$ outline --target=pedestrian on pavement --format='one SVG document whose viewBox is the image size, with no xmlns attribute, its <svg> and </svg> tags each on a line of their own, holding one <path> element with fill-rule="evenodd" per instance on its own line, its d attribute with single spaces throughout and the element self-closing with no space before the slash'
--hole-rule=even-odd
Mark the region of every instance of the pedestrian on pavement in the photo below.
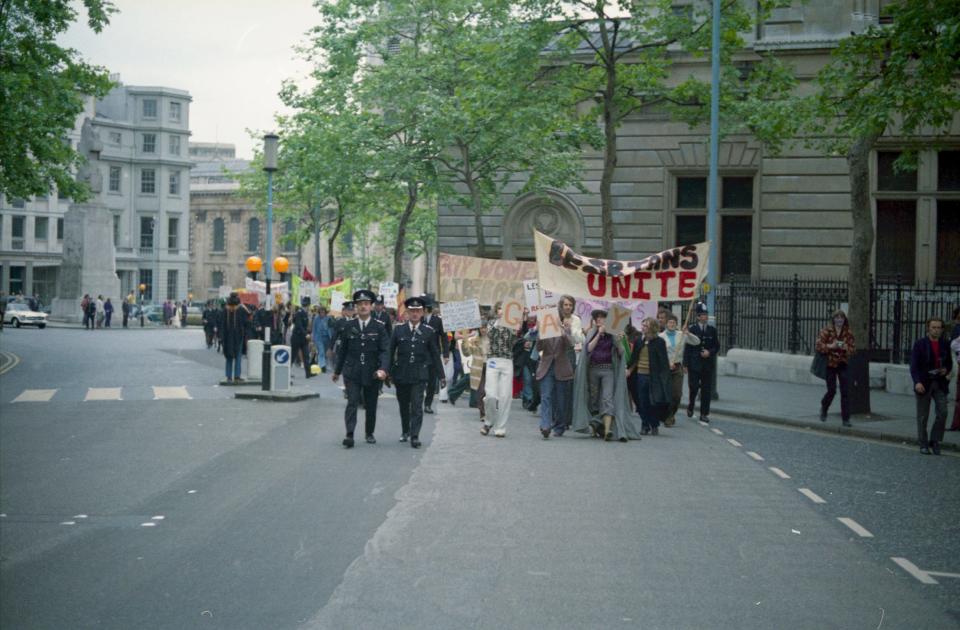
<svg viewBox="0 0 960 630">
<path fill-rule="evenodd" d="M 185 300 L 180 303 L 179 316 L 180 322 L 180 326 L 184 328 L 187 326 L 188 306 L 188 302 Z"/>
<path fill-rule="evenodd" d="M 122 316 L 122 328 L 128 328 L 128 322 L 130 311 L 130 305 L 128 301 L 124 299 L 121 304 Z"/>
<path fill-rule="evenodd" d="M 642 336 L 636 346 L 627 370 L 627 377 L 633 372 L 637 373 L 636 385 L 642 426 L 641 435 L 659 435 L 659 424 L 665 416 L 672 399 L 671 384 L 671 374 L 666 343 L 659 335 L 659 325 L 655 318 L 645 318 L 641 324 Z"/>
<path fill-rule="evenodd" d="M 358 317 L 344 325 L 339 334 L 340 339 L 332 379 L 336 384 L 340 375 L 344 375 L 348 402 L 345 411 L 345 421 L 346 435 L 342 443 L 345 448 L 352 448 L 354 444 L 354 432 L 357 420 L 357 409 L 362 403 L 365 410 L 365 439 L 368 444 L 375 444 L 376 415 L 380 382 L 388 378 L 390 339 L 383 324 L 371 317 L 371 306 L 375 296 L 372 291 L 362 289 L 353 293 L 353 301 Z"/>
<path fill-rule="evenodd" d="M 949 386 L 949 376 L 952 370 L 953 360 L 949 343 L 943 336 L 944 322 L 941 318 L 933 317 L 926 321 L 927 335 L 915 342 L 911 351 L 910 370 L 916 395 L 917 427 L 921 453 L 940 455 L 940 447 L 945 429 L 947 410 L 947 397 Z M 935 405 L 935 421 L 928 435 L 927 428 L 931 397 Z"/>
<path fill-rule="evenodd" d="M 851 426 L 850 419 L 847 370 L 848 362 L 855 352 L 855 339 L 850 329 L 846 314 L 841 310 L 837 310 L 832 314 L 830 322 L 819 333 L 815 348 L 816 352 L 827 356 L 827 372 L 826 383 L 827 391 L 821 400 L 820 409 L 820 420 L 825 423 L 829 408 L 835 396 L 838 382 L 840 391 L 841 417 L 843 426 Z"/>
<path fill-rule="evenodd" d="M 682 364 L 686 345 L 698 346 L 701 341 L 685 327 L 682 331 L 678 330 L 678 318 L 672 312 L 667 312 L 665 317 L 666 329 L 660 332 L 660 337 L 666 342 L 671 373 L 671 402 L 664 421 L 664 426 L 671 427 L 675 425 L 675 415 L 682 400 L 683 391 L 684 371 Z"/>
<path fill-rule="evenodd" d="M 105 317 L 105 313 L 103 295 L 98 295 L 96 300 L 95 305 L 96 329 L 102 329 Z"/>
<path fill-rule="evenodd" d="M 486 366 L 485 399 L 488 414 L 481 430 L 482 435 L 487 435 L 493 428 L 494 435 L 501 438 L 506 436 L 506 425 L 513 396 L 513 379 L 514 375 L 513 356 L 513 347 L 518 338 L 518 331 L 511 327 L 503 319 L 502 304 L 498 302 L 495 306 L 494 312 L 496 318 L 488 331 L 489 351 Z"/>
<path fill-rule="evenodd" d="M 205 337 L 206 346 L 208 350 L 213 347 L 213 341 L 216 330 L 216 313 L 212 301 L 208 300 L 202 313 L 202 321 Z"/>
<path fill-rule="evenodd" d="M 479 412 L 481 423 L 485 423 L 486 419 L 484 399 L 485 399 L 486 361 L 489 352 L 488 323 L 485 318 L 481 323 L 481 327 L 461 342 L 461 351 L 464 356 L 469 358 L 470 366 L 469 385 L 471 392 L 471 397 L 476 400 L 476 406 Z"/>
<path fill-rule="evenodd" d="M 83 322 L 84 328 L 88 329 L 90 328 L 89 307 L 91 300 L 89 294 L 84 294 L 80 305 L 83 318 Z"/>
<path fill-rule="evenodd" d="M 698 394 L 700 395 L 700 420 L 708 424 L 713 383 L 713 373 L 716 363 L 715 358 L 719 350 L 719 340 L 716 328 L 708 323 L 709 313 L 706 305 L 701 302 L 696 304 L 696 313 L 698 321 L 689 328 L 689 332 L 700 340 L 700 344 L 696 346 L 687 344 L 685 348 L 684 359 L 688 375 L 689 400 L 687 408 L 687 417 L 693 417 L 694 409 Z"/>
<path fill-rule="evenodd" d="M 442 355 L 441 371 L 432 373 L 425 392 L 424 405 L 424 413 L 433 414 L 432 404 L 434 397 L 439 390 L 437 386 L 439 380 L 443 376 L 445 381 L 444 371 L 442 365 L 446 365 L 450 359 L 450 351 L 448 338 L 444 330 L 441 317 L 434 313 L 435 302 L 432 294 L 423 295 L 426 312 L 423 322 L 436 332 L 438 348 Z"/>
<path fill-rule="evenodd" d="M 306 310 L 298 305 L 294 310 L 292 318 L 291 347 L 292 354 L 296 359 L 298 356 L 305 372 L 305 378 L 308 379 L 313 376 L 310 369 L 311 366 L 309 348 L 309 319 Z"/>
<path fill-rule="evenodd" d="M 444 374 L 440 354 L 440 344 L 435 330 L 422 320 L 427 300 L 423 297 L 411 297 L 404 301 L 408 321 L 393 328 L 388 351 L 389 373 L 394 384 L 401 418 L 401 442 L 410 441 L 411 447 L 419 448 L 421 443 L 419 438 L 424 410 L 424 396 L 431 374 Z M 440 384 L 442 389 L 447 385 L 443 377 Z"/>
<path fill-rule="evenodd" d="M 112 316 L 114 309 L 110 298 L 107 298 L 104 303 L 104 328 L 110 328 Z"/>
<path fill-rule="evenodd" d="M 221 312 L 219 335 L 225 360 L 225 374 L 228 382 L 242 382 L 241 376 L 241 361 L 247 329 L 245 310 L 240 308 L 240 298 L 234 291 L 228 298 L 222 314 Z"/>
<path fill-rule="evenodd" d="M 561 317 L 561 335 L 555 337 L 537 340 L 535 348 L 539 355 L 539 359 L 535 374 L 540 393 L 540 402 L 539 406 L 540 418 L 539 428 L 543 439 L 548 439 L 552 432 L 555 437 L 561 437 L 567 429 L 567 413 L 561 413 L 571 406 L 571 401 L 572 388 L 566 385 L 573 382 L 575 376 L 574 365 L 570 360 L 570 352 L 573 347 L 571 319 Z"/>
<path fill-rule="evenodd" d="M 316 348 L 317 356 L 317 363 L 322 373 L 327 372 L 327 352 L 331 345 L 331 319 L 328 314 L 327 308 L 321 305 L 317 307 L 317 311 L 311 324 L 311 338 Z"/>
<path fill-rule="evenodd" d="M 955 307 L 953 311 L 953 325 L 950 337 L 951 343 L 951 349 L 954 353 L 954 361 L 955 365 L 960 365 L 960 307 Z M 960 431 L 960 368 L 957 371 L 956 395 L 954 413 L 949 431 Z"/>
</svg>

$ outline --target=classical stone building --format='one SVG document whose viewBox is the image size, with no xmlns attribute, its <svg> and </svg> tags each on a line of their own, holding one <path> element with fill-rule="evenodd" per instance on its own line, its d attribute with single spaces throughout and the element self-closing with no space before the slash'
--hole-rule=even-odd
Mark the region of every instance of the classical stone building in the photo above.
<svg viewBox="0 0 960 630">
<path fill-rule="evenodd" d="M 794 146 L 774 156 L 751 136 L 727 137 L 720 147 L 720 174 L 718 243 L 722 276 L 779 277 L 845 277 L 852 234 L 847 160 Z M 618 130 L 618 162 L 613 187 L 616 255 L 620 258 L 635 257 L 680 244 L 705 240 L 708 160 L 708 129 L 693 129 L 671 120 L 655 108 L 632 115 Z M 871 161 L 871 187 L 877 237 L 872 272 L 881 277 L 900 275 L 909 282 L 960 282 L 960 119 L 956 120 L 950 145 L 921 152 L 918 172 L 895 176 L 892 165 L 902 146 L 896 137 L 883 137 Z M 517 259 L 533 259 L 531 228 L 557 235 L 585 253 L 600 254 L 601 238 L 599 186 L 603 154 L 587 149 L 582 158 L 585 194 L 574 189 L 550 191 L 546 196 L 518 195 L 523 180 L 513 181 L 502 200 L 502 208 L 482 218 L 489 256 Z M 748 38 L 748 47 L 735 60 L 747 66 L 762 54 L 777 54 L 794 66 L 801 81 L 809 83 L 839 40 L 880 20 L 887 2 L 880 0 L 806 0 L 778 10 Z M 469 209 L 449 205 L 439 210 L 439 250 L 468 255 L 475 251 L 477 241 Z M 693 74 L 709 79 L 709 60 L 678 56 L 673 71 L 678 79 Z M 677 0 L 678 9 L 691 2 Z"/>
<path fill-rule="evenodd" d="M 75 147 L 84 120 L 89 117 L 103 147 L 100 157 L 103 190 L 98 199 L 113 213 L 113 245 L 115 249 L 116 267 L 123 295 L 143 282 L 146 286 L 145 300 L 183 299 L 188 295 L 187 272 L 188 263 L 187 234 L 190 162 L 187 154 L 190 96 L 186 91 L 163 87 L 122 85 L 114 75 L 117 86 L 96 103 L 91 98 L 69 136 Z M 63 217 L 71 202 L 52 190 L 49 195 L 28 199 L 0 199 L 0 290 L 10 293 L 38 294 L 45 303 L 56 295 L 63 251 Z"/>
</svg>

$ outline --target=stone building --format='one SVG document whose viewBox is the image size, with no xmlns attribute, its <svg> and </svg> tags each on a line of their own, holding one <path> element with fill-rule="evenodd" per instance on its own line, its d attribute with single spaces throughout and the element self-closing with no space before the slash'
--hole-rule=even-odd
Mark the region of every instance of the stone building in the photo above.
<svg viewBox="0 0 960 630">
<path fill-rule="evenodd" d="M 103 147 L 101 154 L 103 190 L 98 199 L 113 213 L 113 245 L 115 249 L 116 267 L 123 294 L 144 282 L 146 300 L 183 299 L 188 294 L 187 275 L 188 264 L 187 229 L 189 202 L 189 159 L 186 152 L 189 135 L 189 108 L 192 97 L 184 90 L 162 87 L 122 85 L 114 75 L 117 85 L 103 98 L 95 102 L 91 98 L 69 136 L 75 147 L 84 119 L 90 118 Z M 45 303 L 56 295 L 63 255 L 63 217 L 71 202 L 52 191 L 49 195 L 26 199 L 0 199 L 0 290 L 10 293 L 38 294 Z"/>
<path fill-rule="evenodd" d="M 825 278 L 846 276 L 852 233 L 847 160 L 795 146 L 773 156 L 751 136 L 731 136 L 721 143 L 718 239 L 721 276 Z M 691 129 L 652 108 L 632 115 L 618 130 L 618 162 L 613 185 L 616 257 L 632 258 L 680 244 L 705 240 L 709 129 Z M 960 122 L 956 120 L 949 146 L 922 151 L 918 172 L 895 176 L 892 165 L 902 146 L 896 137 L 883 137 L 871 161 L 871 188 L 877 234 L 872 272 L 881 278 L 901 274 L 905 280 L 920 282 L 960 282 Z M 558 236 L 585 253 L 598 255 L 601 247 L 600 188 L 602 153 L 585 149 L 582 159 L 585 194 L 575 189 L 549 191 L 546 196 L 518 195 L 523 180 L 513 181 L 502 199 L 502 208 L 482 217 L 489 256 L 511 259 L 533 259 L 531 227 Z M 880 21 L 888 2 L 881 0 L 796 0 L 790 7 L 778 9 L 748 37 L 748 48 L 737 55 L 736 62 L 747 65 L 763 54 L 775 53 L 794 66 L 801 82 L 810 82 L 840 39 Z M 471 255 L 477 246 L 472 214 L 465 207 L 447 206 L 439 210 L 439 251 Z M 693 74 L 709 80 L 709 60 L 677 56 L 673 71 L 680 78 Z M 677 0 L 678 10 L 693 0 Z"/>
</svg>

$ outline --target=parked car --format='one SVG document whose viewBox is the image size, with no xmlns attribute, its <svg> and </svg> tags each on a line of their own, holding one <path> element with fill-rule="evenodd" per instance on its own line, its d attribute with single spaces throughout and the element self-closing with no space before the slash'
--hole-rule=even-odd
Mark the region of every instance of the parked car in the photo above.
<svg viewBox="0 0 960 630">
<path fill-rule="evenodd" d="M 48 315 L 45 313 L 31 310 L 28 304 L 19 302 L 12 302 L 7 304 L 4 316 L 4 324 L 12 324 L 14 327 L 19 328 L 24 325 L 34 325 L 41 329 L 45 328 Z"/>
<path fill-rule="evenodd" d="M 203 307 L 191 305 L 187 307 L 187 325 L 196 326 L 202 326 L 203 311 Z"/>
</svg>

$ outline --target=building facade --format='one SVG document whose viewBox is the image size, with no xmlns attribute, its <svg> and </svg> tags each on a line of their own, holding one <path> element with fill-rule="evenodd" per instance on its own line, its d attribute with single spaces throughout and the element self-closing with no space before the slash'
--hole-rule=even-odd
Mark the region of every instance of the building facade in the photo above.
<svg viewBox="0 0 960 630">
<path fill-rule="evenodd" d="M 718 246 L 721 275 L 760 278 L 794 277 L 818 278 L 847 276 L 852 229 L 847 159 L 792 145 L 775 156 L 753 137 L 729 136 L 720 144 Z M 681 244 L 706 241 L 708 129 L 692 129 L 671 119 L 655 107 L 632 114 L 618 130 L 617 163 L 613 186 L 616 257 L 634 258 Z M 960 117 L 956 118 L 947 145 L 922 151 L 917 173 L 894 174 L 893 164 L 903 146 L 896 137 L 883 137 L 871 160 L 871 187 L 877 240 L 870 272 L 881 278 L 901 277 L 906 282 L 960 282 Z M 500 208 L 483 217 L 488 256 L 533 260 L 532 228 L 555 235 L 589 255 L 601 252 L 601 216 L 599 188 L 603 162 L 602 153 L 586 149 L 582 157 L 584 193 L 574 189 L 548 191 L 545 195 L 518 195 L 524 181 L 519 175 L 505 191 Z M 794 67 L 801 84 L 811 82 L 840 39 L 881 21 L 887 3 L 880 0 L 800 0 L 776 11 L 748 37 L 748 46 L 734 61 L 747 67 L 762 54 L 777 54 Z M 475 252 L 477 240 L 469 208 L 448 205 L 439 209 L 439 251 L 468 255 Z M 692 74 L 709 80 L 709 61 L 677 55 L 672 73 L 681 79 Z M 681 0 L 674 3 L 679 10 L 692 2 Z"/>
<path fill-rule="evenodd" d="M 144 300 L 183 299 L 189 294 L 188 278 L 189 160 L 188 154 L 190 94 L 186 91 L 162 87 L 126 86 L 118 83 L 105 97 L 95 102 L 91 100 L 69 137 L 75 147 L 84 118 L 89 118 L 104 147 L 100 155 L 103 191 L 97 200 L 113 213 L 113 239 L 117 270 L 123 295 L 145 283 Z M 0 198 L 0 263 L 2 270 L 0 289 L 7 293 L 37 294 L 47 304 L 56 296 L 63 251 L 63 217 L 71 202 L 53 191 L 48 195 L 26 200 Z"/>
</svg>

